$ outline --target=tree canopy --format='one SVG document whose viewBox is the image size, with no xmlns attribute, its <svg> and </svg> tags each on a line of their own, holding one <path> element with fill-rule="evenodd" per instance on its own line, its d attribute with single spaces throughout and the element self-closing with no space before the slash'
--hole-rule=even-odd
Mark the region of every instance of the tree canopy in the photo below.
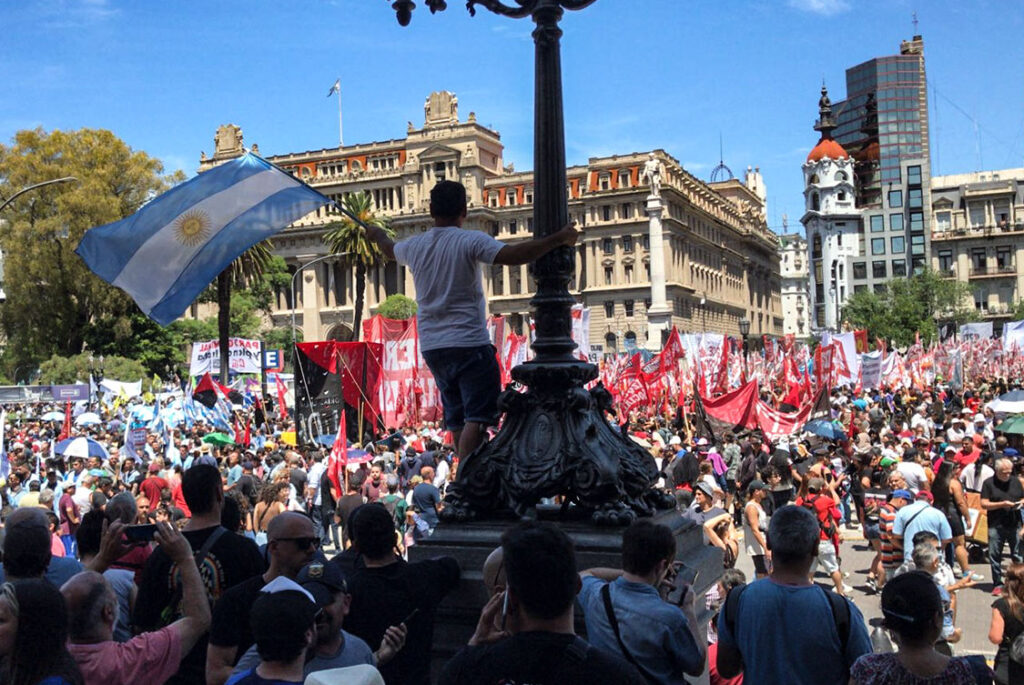
<svg viewBox="0 0 1024 685">
<path fill-rule="evenodd" d="M 47 131 L 37 129 L 18 131 L 10 145 L 0 145 L 0 197 L 8 198 L 29 185 L 71 175 L 78 181 L 44 187 L 24 194 L 3 210 L 0 220 L 0 241 L 4 254 L 6 301 L 0 311 L 0 324 L 7 339 L 3 354 L 3 366 L 9 370 L 21 364 L 36 364 L 55 355 L 71 357 L 96 344 L 151 359 L 168 353 L 170 341 L 156 332 L 162 329 L 146 319 L 127 295 L 93 275 L 73 251 L 86 230 L 128 217 L 146 201 L 184 178 L 183 174 L 165 175 L 161 161 L 131 148 L 108 130 Z"/>
<path fill-rule="evenodd" d="M 395 293 L 387 297 L 377 308 L 377 313 L 384 317 L 389 319 L 402 320 L 409 319 L 415 316 L 417 312 L 417 303 L 413 299 L 401 294 Z"/>
<path fill-rule="evenodd" d="M 943 278 L 933 271 L 927 270 L 907 278 L 889 280 L 883 293 L 867 290 L 853 294 L 842 308 L 842 320 L 859 329 L 867 329 L 870 339 L 880 338 L 899 346 L 907 346 L 914 342 L 916 333 L 920 332 L 922 341 L 929 342 L 937 338 L 939 324 L 948 322 L 959 325 L 977 319 L 978 315 L 971 304 L 973 290 L 968 284 L 951 279 Z"/>
</svg>

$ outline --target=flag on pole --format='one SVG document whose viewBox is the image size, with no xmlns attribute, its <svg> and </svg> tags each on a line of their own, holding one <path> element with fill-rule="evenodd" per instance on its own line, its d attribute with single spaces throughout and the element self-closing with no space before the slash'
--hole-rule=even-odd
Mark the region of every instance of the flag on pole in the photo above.
<svg viewBox="0 0 1024 685">
<path fill-rule="evenodd" d="M 338 429 L 330 454 L 328 461 L 327 474 L 338 493 L 343 493 L 341 472 L 347 465 L 348 460 L 346 426 L 345 412 L 342 408 Z"/>
<path fill-rule="evenodd" d="M 233 261 L 252 246 L 270 237 L 294 221 L 328 203 L 329 199 L 258 156 L 248 153 L 241 157 L 213 168 L 159 196 L 125 219 L 87 231 L 75 251 L 96 275 L 129 294 L 144 313 L 162 326 L 180 317 L 201 292 Z"/>
<path fill-rule="evenodd" d="M 327 95 L 329 97 L 334 94 L 340 92 L 340 79 L 339 77 L 331 87 Z"/>
</svg>

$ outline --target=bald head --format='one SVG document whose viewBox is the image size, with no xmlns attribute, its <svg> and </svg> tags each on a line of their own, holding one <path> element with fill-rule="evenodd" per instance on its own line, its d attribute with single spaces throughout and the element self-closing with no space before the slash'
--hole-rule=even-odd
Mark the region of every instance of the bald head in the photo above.
<svg viewBox="0 0 1024 685">
<path fill-rule="evenodd" d="M 503 553 L 503 548 L 499 546 L 490 553 L 484 563 L 482 571 L 482 576 L 488 596 L 492 596 L 503 590 L 506 586 L 507 582 L 505 571 Z"/>
<path fill-rule="evenodd" d="M 312 523 L 309 517 L 297 512 L 282 512 L 273 518 L 267 525 L 267 533 L 268 541 L 286 537 L 294 537 L 311 536 L 313 529 Z"/>
<path fill-rule="evenodd" d="M 99 573 L 92 571 L 85 571 L 72 576 L 61 588 L 67 607 L 69 622 L 69 637 L 72 642 L 86 642 L 103 641 L 112 639 L 113 627 L 117 617 L 117 599 L 107 580 Z"/>
</svg>

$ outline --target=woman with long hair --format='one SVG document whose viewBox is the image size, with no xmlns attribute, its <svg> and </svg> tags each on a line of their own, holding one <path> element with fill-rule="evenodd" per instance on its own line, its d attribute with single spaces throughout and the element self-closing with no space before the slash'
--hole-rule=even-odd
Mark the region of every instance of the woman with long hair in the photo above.
<svg viewBox="0 0 1024 685">
<path fill-rule="evenodd" d="M 253 514 L 253 527 L 257 544 L 265 544 L 267 540 L 266 532 L 268 524 L 274 517 L 287 510 L 291 485 L 287 482 L 275 482 L 265 484 L 260 494 L 260 498 L 255 507 Z"/>
<path fill-rule="evenodd" d="M 59 590 L 48 581 L 41 579 L 26 579 L 2 584 L 0 591 L 0 681 L 6 685 L 82 685 L 83 679 L 76 663 L 66 648 L 68 623 L 65 602 Z"/>
<path fill-rule="evenodd" d="M 880 685 L 894 683 L 905 685 L 973 685 L 977 683 L 991 683 L 991 674 L 982 656 L 950 657 L 936 651 L 935 644 L 943 630 L 943 609 L 939 591 L 930 575 L 919 571 L 912 571 L 896 577 L 884 585 L 881 601 L 884 627 L 890 632 L 898 651 L 889 653 L 868 654 L 858 658 L 851 668 L 851 685 Z"/>
<path fill-rule="evenodd" d="M 1003 594 L 992 604 L 992 614 L 988 639 L 998 647 L 995 659 L 995 682 L 999 685 L 1008 685 L 1012 683 L 1024 683 L 1024 665 L 1009 658 L 1010 648 L 1013 643 L 1024 631 L 1024 564 L 1012 564 L 1005 574 Z"/>
<path fill-rule="evenodd" d="M 969 518 L 968 507 L 962 484 L 954 475 L 955 464 L 949 459 L 944 459 L 935 477 L 931 491 L 934 499 L 933 506 L 945 515 L 952 532 L 952 542 L 955 558 L 961 570 L 961 577 L 970 577 L 978 582 L 982 576 L 971 574 L 965 540 L 965 529 L 964 520 Z"/>
</svg>

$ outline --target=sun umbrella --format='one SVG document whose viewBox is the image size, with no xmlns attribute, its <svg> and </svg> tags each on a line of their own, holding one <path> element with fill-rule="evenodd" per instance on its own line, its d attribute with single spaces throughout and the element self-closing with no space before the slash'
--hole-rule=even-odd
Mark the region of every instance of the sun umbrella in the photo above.
<svg viewBox="0 0 1024 685">
<path fill-rule="evenodd" d="M 46 413 L 42 415 L 41 420 L 44 421 L 50 421 L 63 422 L 65 419 L 65 414 L 62 412 L 52 411 Z"/>
<path fill-rule="evenodd" d="M 205 435 L 202 439 L 203 443 L 211 444 L 221 446 L 233 445 L 236 442 L 230 437 L 223 433 L 215 432 Z"/>
<path fill-rule="evenodd" d="M 102 420 L 96 413 L 90 412 L 86 412 L 79 415 L 75 420 L 75 424 L 81 426 L 89 426 L 101 424 Z"/>
<path fill-rule="evenodd" d="M 837 425 L 833 422 L 822 419 L 816 419 L 807 423 L 803 428 L 804 431 L 829 440 L 847 441 L 847 436 L 842 427 Z"/>
<path fill-rule="evenodd" d="M 1004 433 L 1015 434 L 1024 434 L 1024 415 L 1016 415 L 1005 420 L 996 427 L 996 430 Z"/>
<path fill-rule="evenodd" d="M 985 406 L 995 412 L 1010 414 L 1020 414 L 1024 413 L 1024 390 L 1014 390 L 1003 394 Z"/>
<path fill-rule="evenodd" d="M 107 450 L 103 445 L 96 441 L 86 437 L 78 437 L 74 438 L 69 438 L 59 442 L 55 446 L 54 450 L 56 454 L 62 455 L 66 458 L 76 457 L 84 459 L 88 457 L 98 457 L 104 459 L 108 457 Z"/>
</svg>

